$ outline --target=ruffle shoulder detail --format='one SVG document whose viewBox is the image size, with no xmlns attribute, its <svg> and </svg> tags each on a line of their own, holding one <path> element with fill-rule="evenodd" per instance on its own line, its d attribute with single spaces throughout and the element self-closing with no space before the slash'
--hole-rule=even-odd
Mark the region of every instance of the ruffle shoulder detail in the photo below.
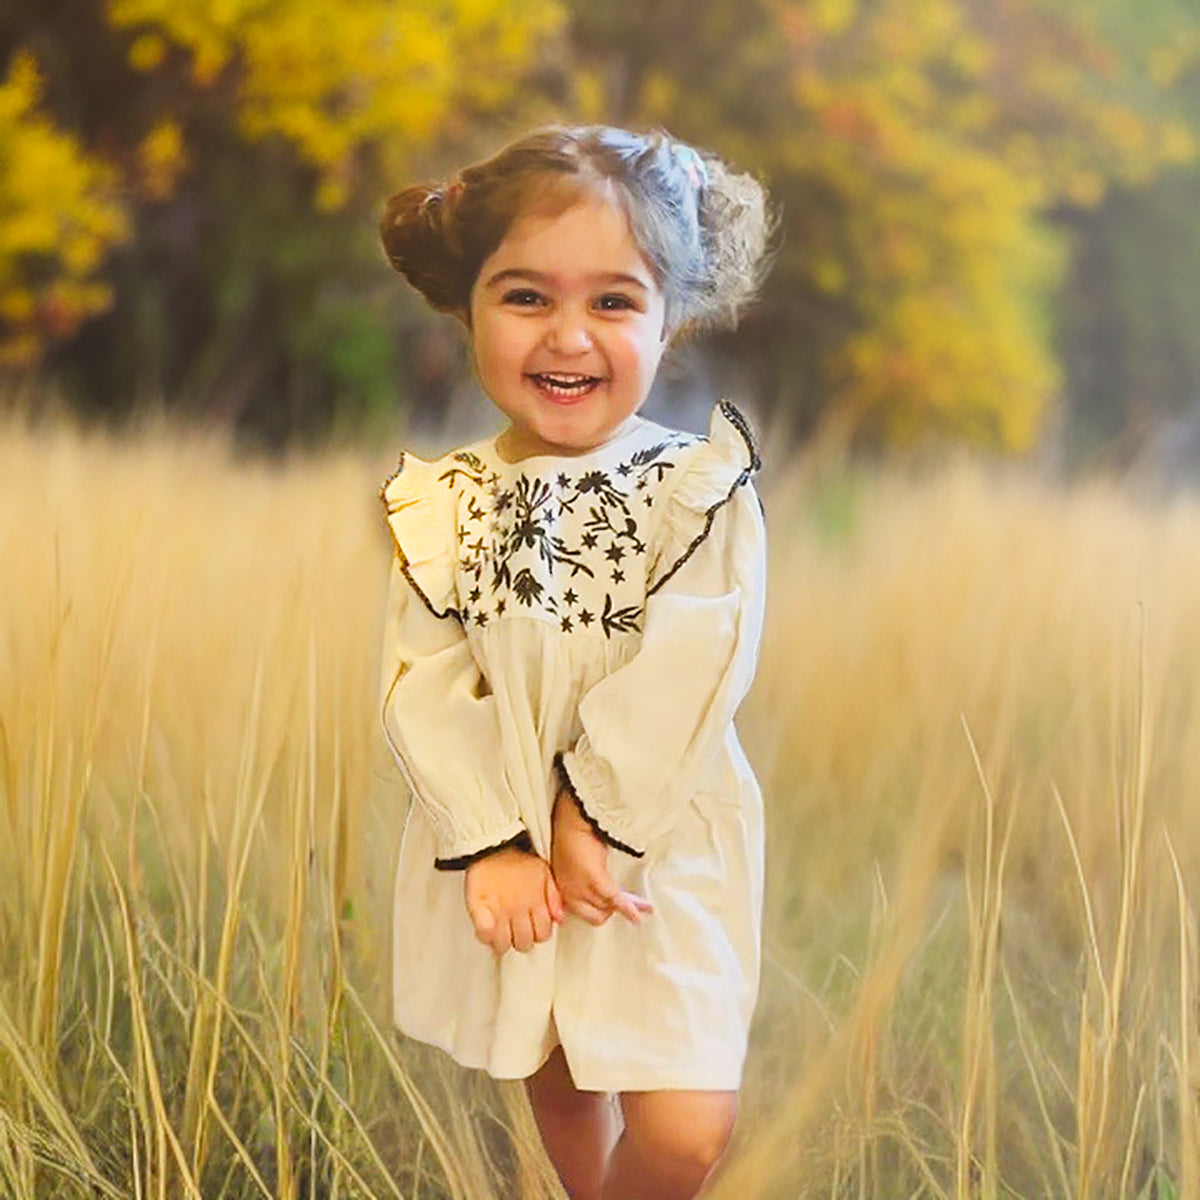
<svg viewBox="0 0 1200 1200">
<path fill-rule="evenodd" d="M 679 570 L 708 536 L 717 513 L 746 485 L 761 467 L 761 459 L 756 438 L 746 417 L 729 401 L 721 399 L 713 410 L 708 434 L 692 450 L 689 458 L 680 465 L 678 476 L 669 496 L 664 514 L 666 547 L 647 594 L 658 590 Z"/>
<path fill-rule="evenodd" d="M 404 452 L 396 469 L 379 490 L 404 577 L 431 613 L 440 618 L 460 618 L 455 605 L 454 563 L 453 552 L 455 519 L 450 491 L 444 497 L 435 487 L 435 465 Z"/>
</svg>

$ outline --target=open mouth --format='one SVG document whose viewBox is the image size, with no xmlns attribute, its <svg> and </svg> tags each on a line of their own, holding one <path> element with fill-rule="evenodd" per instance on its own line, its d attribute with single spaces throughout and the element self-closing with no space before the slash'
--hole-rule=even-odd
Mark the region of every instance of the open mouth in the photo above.
<svg viewBox="0 0 1200 1200">
<path fill-rule="evenodd" d="M 590 393 L 603 382 L 603 378 L 585 374 L 554 372 L 555 373 L 531 373 L 528 377 L 542 393 L 555 400 L 571 400 L 580 398 Z"/>
</svg>

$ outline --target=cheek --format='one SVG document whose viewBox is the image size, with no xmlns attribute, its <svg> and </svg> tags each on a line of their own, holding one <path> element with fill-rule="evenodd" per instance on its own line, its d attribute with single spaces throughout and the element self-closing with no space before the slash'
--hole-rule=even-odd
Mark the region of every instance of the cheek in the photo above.
<svg viewBox="0 0 1200 1200">
<path fill-rule="evenodd" d="M 637 338 L 631 338 L 625 348 L 624 355 L 629 366 L 633 370 L 647 382 L 655 376 L 665 344 L 660 340 L 656 331 L 642 330 Z"/>
<path fill-rule="evenodd" d="M 515 356 L 515 341 L 511 334 L 506 335 L 503 325 L 494 319 L 487 319 L 476 325 L 472 343 L 472 349 L 477 370 L 488 375 L 507 368 Z"/>
</svg>

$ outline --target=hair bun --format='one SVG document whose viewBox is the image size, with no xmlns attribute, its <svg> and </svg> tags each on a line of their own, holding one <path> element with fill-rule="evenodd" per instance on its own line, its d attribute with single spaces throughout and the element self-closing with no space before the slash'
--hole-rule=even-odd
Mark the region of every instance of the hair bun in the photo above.
<svg viewBox="0 0 1200 1200">
<path fill-rule="evenodd" d="M 462 303 L 458 279 L 461 272 L 460 257 L 454 235 L 453 211 L 462 185 L 456 182 L 448 187 L 424 184 L 406 188 L 389 199 L 379 226 L 380 237 L 390 264 L 438 310 L 457 312 Z"/>
</svg>

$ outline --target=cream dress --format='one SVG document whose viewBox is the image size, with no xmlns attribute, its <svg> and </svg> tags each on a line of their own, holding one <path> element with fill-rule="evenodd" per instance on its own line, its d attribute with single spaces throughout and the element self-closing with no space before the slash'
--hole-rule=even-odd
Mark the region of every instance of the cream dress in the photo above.
<svg viewBox="0 0 1200 1200">
<path fill-rule="evenodd" d="M 384 651 L 382 716 L 385 734 L 414 797 L 400 849 L 394 920 L 395 1019 L 401 1030 L 501 1079 L 529 1077 L 561 1041 L 576 1086 L 589 1091 L 737 1088 L 759 976 L 763 836 L 761 794 L 735 733 L 733 717 L 754 676 L 766 582 L 762 508 L 749 479 L 760 464 L 747 423 L 731 404 L 715 407 L 707 438 L 679 433 L 635 416 L 608 442 L 578 457 L 537 456 L 512 465 L 499 458 L 493 438 L 428 463 L 408 455 L 381 491 L 395 544 Z M 618 885 L 649 898 L 655 912 L 636 927 L 616 915 L 598 929 L 570 915 L 546 943 L 498 957 L 476 940 L 463 900 L 463 867 L 486 851 L 516 840 L 549 858 L 551 805 L 562 771 L 590 822 L 610 843 L 608 866 Z"/>
</svg>

